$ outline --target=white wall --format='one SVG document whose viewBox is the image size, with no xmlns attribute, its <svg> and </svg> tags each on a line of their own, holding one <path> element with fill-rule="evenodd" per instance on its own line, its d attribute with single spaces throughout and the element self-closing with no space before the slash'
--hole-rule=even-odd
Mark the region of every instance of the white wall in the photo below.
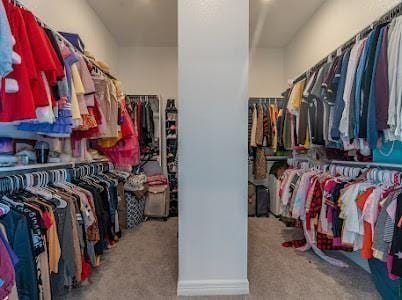
<svg viewBox="0 0 402 300">
<path fill-rule="evenodd" d="M 117 66 L 117 53 L 118 47 L 114 38 L 91 7 L 89 5 L 86 0 L 21 0 L 31 11 L 54 29 L 60 31 L 74 32 L 79 34 L 84 42 L 86 47 L 96 58 L 101 60 L 108 64 L 112 69 L 112 73 L 116 72 Z"/>
<path fill-rule="evenodd" d="M 195 1 L 179 0 L 179 95 L 180 127 L 179 152 L 180 163 L 179 174 L 180 189 L 179 214 L 179 272 L 178 295 L 237 294 L 248 294 L 247 265 L 247 179 L 247 117 L 249 49 L 249 0 Z"/>
<path fill-rule="evenodd" d="M 250 97 L 279 97 L 286 87 L 284 69 L 284 49 L 278 48 L 279 49 L 271 48 L 258 48 L 250 50 L 249 91 Z"/>
<path fill-rule="evenodd" d="M 164 99 L 173 98 L 177 99 L 177 47 L 120 47 L 118 54 L 118 74 L 123 84 L 124 91 L 128 94 L 160 94 Z"/>
<path fill-rule="evenodd" d="M 301 28 L 297 34 L 288 45 L 285 52 L 285 78 L 291 79 L 296 77 L 315 64 L 346 41 L 399 2 L 398 0 L 327 0 L 319 9 L 307 23 Z"/>
<path fill-rule="evenodd" d="M 123 83 L 124 91 L 130 94 L 158 94 L 162 95 L 164 99 L 171 98 L 177 99 L 177 47 L 122 47 L 119 49 L 118 70 L 118 74 Z M 284 71 L 284 50 L 271 48 L 258 48 L 251 50 L 250 59 L 249 93 L 250 97 L 275 97 L 280 95 L 286 87 Z"/>
</svg>

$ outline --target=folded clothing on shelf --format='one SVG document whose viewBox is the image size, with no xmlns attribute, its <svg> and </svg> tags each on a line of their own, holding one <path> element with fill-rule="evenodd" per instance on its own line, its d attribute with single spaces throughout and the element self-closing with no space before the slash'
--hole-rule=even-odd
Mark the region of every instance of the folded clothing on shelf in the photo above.
<svg viewBox="0 0 402 300">
<path fill-rule="evenodd" d="M 156 176 L 151 176 L 147 177 L 147 184 L 150 186 L 164 185 L 168 184 L 168 180 L 167 180 L 166 176 L 162 175 L 154 175 Z"/>
</svg>

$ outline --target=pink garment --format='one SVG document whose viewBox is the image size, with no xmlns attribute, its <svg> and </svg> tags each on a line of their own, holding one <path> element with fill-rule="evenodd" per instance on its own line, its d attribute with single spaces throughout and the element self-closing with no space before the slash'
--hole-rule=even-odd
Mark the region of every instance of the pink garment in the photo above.
<svg viewBox="0 0 402 300">
<path fill-rule="evenodd" d="M 391 272 L 393 265 L 393 257 L 392 255 L 388 255 L 387 258 L 387 262 L 386 262 L 387 264 L 388 276 L 391 280 L 395 280 L 399 279 L 399 276 L 397 276 L 391 273 Z"/>
<path fill-rule="evenodd" d="M 388 206 L 386 210 L 390 218 L 395 222 L 395 218 L 397 205 L 397 199 L 394 199 Z"/>
<path fill-rule="evenodd" d="M 138 139 L 134 132 L 134 126 L 131 118 L 126 110 L 123 111 L 124 121 L 121 127 L 123 132 L 122 133 L 124 138 L 122 139 L 112 147 L 108 148 L 103 148 L 98 145 L 97 149 L 103 153 L 118 167 L 126 168 L 130 168 L 136 165 L 140 162 L 140 148 L 139 144 Z"/>
<path fill-rule="evenodd" d="M 2 281 L 2 285 L 0 287 L 0 299 L 5 299 L 12 291 L 13 285 L 14 287 L 15 277 L 15 273 L 13 264 L 11 258 L 8 253 L 7 248 L 2 239 L 0 239 L 0 255 L 1 259 L 0 270 L 0 277 Z"/>
<path fill-rule="evenodd" d="M 369 196 L 367 200 L 364 205 L 362 214 L 363 220 L 371 224 L 372 234 L 372 239 L 374 239 L 374 227 L 380 211 L 380 202 L 382 199 L 382 193 L 383 191 L 381 187 L 378 187 L 374 189 L 374 190 Z"/>
<path fill-rule="evenodd" d="M 335 187 L 337 183 L 338 182 L 334 179 L 331 179 L 327 181 L 324 187 L 325 192 L 329 193 L 330 194 L 333 190 Z"/>
<path fill-rule="evenodd" d="M 168 183 L 166 176 L 162 175 L 157 175 L 153 176 L 147 177 L 147 184 L 150 186 L 163 185 Z"/>
<path fill-rule="evenodd" d="M 77 66 L 80 74 L 81 80 L 85 90 L 85 95 L 84 93 L 83 98 L 87 106 L 91 107 L 95 106 L 94 97 L 96 91 L 95 89 L 95 85 L 85 61 L 81 56 Z"/>
<path fill-rule="evenodd" d="M 125 168 L 130 167 L 137 165 L 140 161 L 140 152 L 138 140 L 136 136 L 132 136 L 132 137 L 125 139 L 119 141 L 115 146 L 108 148 L 103 148 L 97 145 L 97 149 L 107 156 L 117 167 L 121 167 Z"/>
</svg>

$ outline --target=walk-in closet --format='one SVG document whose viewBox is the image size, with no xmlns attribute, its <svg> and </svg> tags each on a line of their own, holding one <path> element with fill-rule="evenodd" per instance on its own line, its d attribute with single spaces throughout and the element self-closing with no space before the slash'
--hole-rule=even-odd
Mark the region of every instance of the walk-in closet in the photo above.
<svg viewBox="0 0 402 300">
<path fill-rule="evenodd" d="M 402 121 L 402 80 L 401 73 L 402 2 L 398 0 L 79 0 L 0 0 L 0 300 L 141 299 L 322 299 L 402 299 Z"/>
</svg>

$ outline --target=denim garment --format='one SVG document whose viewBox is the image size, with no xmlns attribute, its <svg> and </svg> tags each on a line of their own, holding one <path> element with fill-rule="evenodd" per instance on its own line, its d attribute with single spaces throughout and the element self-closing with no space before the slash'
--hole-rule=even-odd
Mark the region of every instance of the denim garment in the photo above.
<svg viewBox="0 0 402 300">
<path fill-rule="evenodd" d="M 340 140 L 340 134 L 339 127 L 343 112 L 345 105 L 343 98 L 344 90 L 346 81 L 346 77 L 349 60 L 351 48 L 348 48 L 342 58 L 342 65 L 341 70 L 338 87 L 336 97 L 333 122 L 331 130 L 331 138 L 334 140 Z"/>
<path fill-rule="evenodd" d="M 36 265 L 34 260 L 32 244 L 32 238 L 31 238 L 27 220 L 25 216 L 12 210 L 0 218 L 0 222 L 5 226 L 10 245 L 19 259 L 19 262 L 15 265 L 16 282 L 18 294 L 20 300 L 39 300 L 39 295 L 37 277 Z"/>
<path fill-rule="evenodd" d="M 372 280 L 373 280 L 380 295 L 381 295 L 382 299 L 393 300 L 401 299 L 400 296 L 401 294 L 400 279 L 396 280 L 391 280 L 388 276 L 388 272 L 387 268 L 386 263 L 376 259 L 369 259 L 368 261 L 371 273 Z"/>
<path fill-rule="evenodd" d="M 361 115 L 359 127 L 359 138 L 367 139 L 367 125 L 369 102 L 370 90 L 372 82 L 374 75 L 373 70 L 376 59 L 377 45 L 379 40 L 380 28 L 378 25 L 372 32 L 372 37 L 370 41 L 368 41 L 369 49 L 367 59 L 366 66 L 363 77 L 362 89 L 361 108 Z"/>
</svg>

